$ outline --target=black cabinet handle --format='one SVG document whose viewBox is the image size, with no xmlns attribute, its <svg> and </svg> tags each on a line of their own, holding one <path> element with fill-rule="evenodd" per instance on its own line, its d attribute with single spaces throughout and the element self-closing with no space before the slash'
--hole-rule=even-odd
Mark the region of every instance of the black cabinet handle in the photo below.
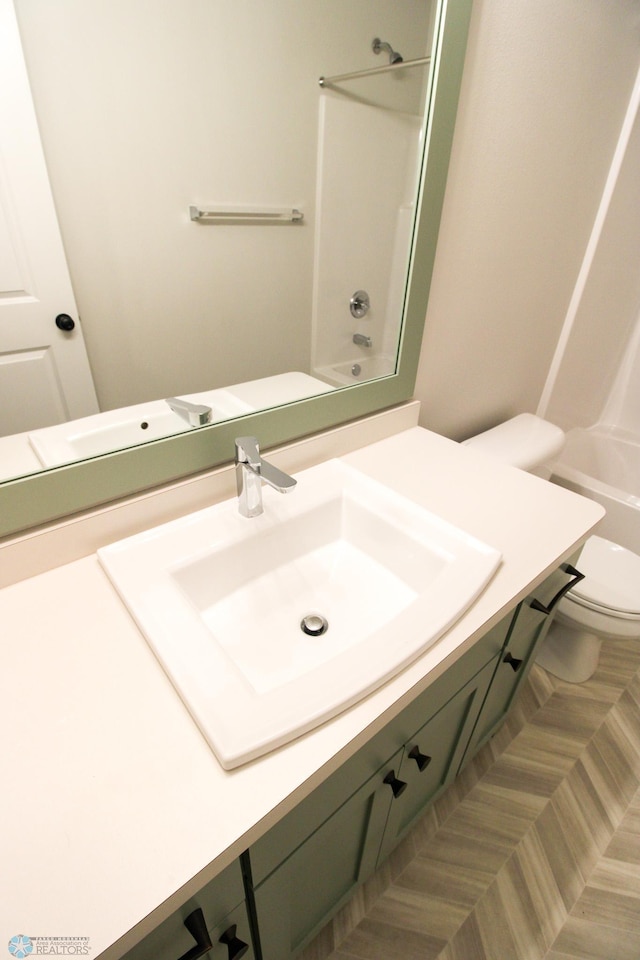
<svg viewBox="0 0 640 960">
<path fill-rule="evenodd" d="M 409 751 L 408 756 L 415 761 L 421 773 L 428 765 L 432 761 L 432 757 L 421 753 L 418 747 L 415 746 Z"/>
<path fill-rule="evenodd" d="M 249 948 L 248 944 L 239 939 L 236 935 L 237 926 L 233 924 L 225 931 L 219 939 L 220 943 L 225 944 L 228 948 L 228 960 L 238 960 L 246 954 Z"/>
<path fill-rule="evenodd" d="M 201 908 L 198 908 L 185 918 L 184 925 L 192 936 L 197 944 L 178 959 L 180 960 L 196 960 L 208 952 L 212 947 L 212 942 L 205 922 L 203 913 Z"/>
<path fill-rule="evenodd" d="M 395 776 L 395 773 L 392 769 L 384 778 L 383 782 L 391 787 L 395 799 L 403 793 L 407 786 L 407 783 L 400 780 Z"/>
<path fill-rule="evenodd" d="M 564 595 L 586 576 L 569 564 L 565 563 L 560 565 L 562 570 L 574 578 L 568 582 L 560 589 L 547 606 L 540 601 L 534 598 L 530 603 L 531 608 L 548 615 Z"/>
<path fill-rule="evenodd" d="M 511 665 L 514 672 L 517 672 L 521 666 L 524 660 L 520 659 L 514 658 L 510 652 L 507 652 L 502 662 Z"/>
</svg>

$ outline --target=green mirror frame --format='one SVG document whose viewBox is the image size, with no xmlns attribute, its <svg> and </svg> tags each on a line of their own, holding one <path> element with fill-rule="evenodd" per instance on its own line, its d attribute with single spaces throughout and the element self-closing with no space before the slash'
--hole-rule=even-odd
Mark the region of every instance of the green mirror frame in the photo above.
<svg viewBox="0 0 640 960">
<path fill-rule="evenodd" d="M 438 0 L 433 57 L 433 81 L 426 109 L 428 118 L 417 218 L 412 249 L 397 372 L 389 377 L 335 390 L 329 393 L 135 447 L 6 482 L 0 485 L 0 537 L 7 537 L 20 531 L 215 467 L 232 459 L 236 435 L 256 435 L 264 449 L 352 420 L 410 399 L 414 390 L 449 163 L 473 0 Z"/>
</svg>

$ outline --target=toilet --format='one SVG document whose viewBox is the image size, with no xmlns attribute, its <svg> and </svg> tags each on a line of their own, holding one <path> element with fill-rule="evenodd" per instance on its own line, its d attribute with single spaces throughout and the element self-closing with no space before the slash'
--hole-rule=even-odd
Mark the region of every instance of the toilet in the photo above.
<svg viewBox="0 0 640 960">
<path fill-rule="evenodd" d="M 536 658 L 538 664 L 560 679 L 577 683 L 586 681 L 596 669 L 602 641 L 608 637 L 640 639 L 640 556 L 621 546 L 598 536 L 591 536 L 584 546 L 577 565 L 584 576 L 558 603 L 554 620 Z M 559 427 L 531 414 L 522 414 L 463 442 L 501 461 L 548 479 L 551 474 L 551 464 L 561 451 L 564 444 L 564 433 Z"/>
</svg>

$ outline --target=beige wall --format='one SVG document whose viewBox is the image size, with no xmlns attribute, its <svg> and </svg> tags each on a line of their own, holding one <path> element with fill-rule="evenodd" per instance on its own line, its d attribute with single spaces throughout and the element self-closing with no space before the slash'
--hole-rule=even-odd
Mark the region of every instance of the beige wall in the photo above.
<svg viewBox="0 0 640 960">
<path fill-rule="evenodd" d="M 421 423 L 458 440 L 518 412 L 536 410 L 590 234 L 638 66 L 640 45 L 640 2 L 630 0 L 475 0 L 462 93 L 416 391 L 423 405 Z M 577 405 L 589 389 L 587 382 L 574 384 Z"/>
</svg>

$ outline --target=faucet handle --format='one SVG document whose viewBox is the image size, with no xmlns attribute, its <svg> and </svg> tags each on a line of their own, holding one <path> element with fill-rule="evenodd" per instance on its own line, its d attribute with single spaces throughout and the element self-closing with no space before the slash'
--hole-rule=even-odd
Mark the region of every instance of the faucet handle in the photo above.
<svg viewBox="0 0 640 960">
<path fill-rule="evenodd" d="M 166 398 L 166 402 L 172 411 L 176 413 L 183 419 L 192 426 L 200 426 L 211 422 L 212 416 L 212 411 L 211 407 L 203 404 L 198 404 L 175 397 Z"/>
<path fill-rule="evenodd" d="M 243 436 L 235 439 L 235 463 L 247 463 L 255 470 L 259 471 L 261 462 L 259 446 L 257 438 L 252 436 Z"/>
</svg>

